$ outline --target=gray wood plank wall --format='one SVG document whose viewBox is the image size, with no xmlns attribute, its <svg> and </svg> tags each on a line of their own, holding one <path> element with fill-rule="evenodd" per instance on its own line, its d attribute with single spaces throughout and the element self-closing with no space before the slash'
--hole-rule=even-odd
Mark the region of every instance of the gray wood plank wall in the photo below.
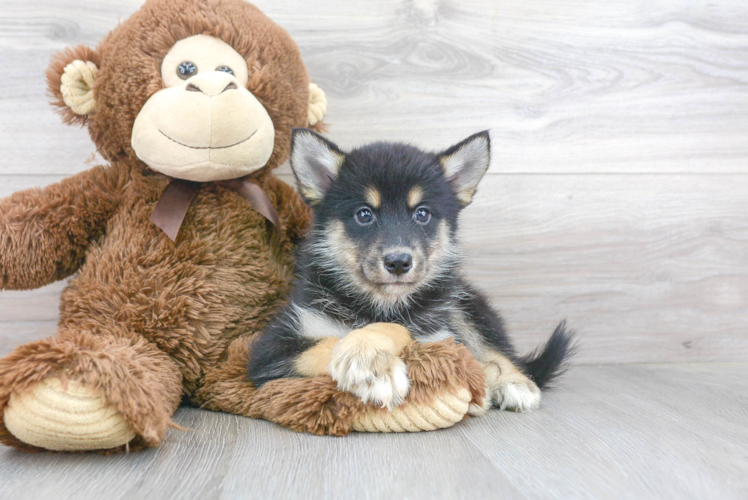
<svg viewBox="0 0 748 500">
<path fill-rule="evenodd" d="M 745 360 L 748 348 L 748 2 L 723 0 L 706 3 L 683 0 L 591 2 L 578 0 L 448 0 L 328 0 L 324 2 L 257 0 L 256 4 L 290 32 L 300 46 L 312 78 L 328 92 L 330 137 L 345 148 L 374 139 L 402 139 L 437 150 L 479 130 L 491 128 L 494 148 L 492 167 L 462 221 L 468 274 L 502 310 L 520 348 L 529 349 L 546 337 L 559 319 L 567 318 L 582 336 L 579 363 L 704 360 Z M 46 102 L 44 72 L 52 53 L 69 45 L 94 44 L 141 5 L 139 0 L 0 0 L 0 197 L 26 187 L 49 184 L 100 162 L 85 130 L 63 126 Z M 37 291 L 0 293 L 0 354 L 25 341 L 53 333 L 61 283 Z M 287 166 L 278 173 L 290 181 Z"/>
</svg>

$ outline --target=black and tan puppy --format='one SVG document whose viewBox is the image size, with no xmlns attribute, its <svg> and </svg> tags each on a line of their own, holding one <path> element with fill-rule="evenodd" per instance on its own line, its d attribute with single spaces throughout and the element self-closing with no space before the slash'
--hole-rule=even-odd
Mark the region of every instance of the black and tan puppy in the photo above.
<svg viewBox="0 0 748 500">
<path fill-rule="evenodd" d="M 470 202 L 489 164 L 490 144 L 488 132 L 477 133 L 440 154 L 429 153 L 405 144 L 375 143 L 345 153 L 323 137 L 304 129 L 294 130 L 291 163 L 301 193 L 314 210 L 315 224 L 301 251 L 295 291 L 290 302 L 269 325 L 254 346 L 248 374 L 256 386 L 280 377 L 331 374 L 341 389 L 352 392 L 364 401 L 388 406 L 401 404 L 409 389 L 406 367 L 398 356 L 412 338 L 427 342 L 453 337 L 466 346 L 484 367 L 488 388 L 485 409 L 492 404 L 504 409 L 527 410 L 539 406 L 541 389 L 560 372 L 570 351 L 571 336 L 561 323 L 541 351 L 525 358 L 517 356 L 498 316 L 485 299 L 461 277 L 457 235 L 458 214 Z"/>
</svg>

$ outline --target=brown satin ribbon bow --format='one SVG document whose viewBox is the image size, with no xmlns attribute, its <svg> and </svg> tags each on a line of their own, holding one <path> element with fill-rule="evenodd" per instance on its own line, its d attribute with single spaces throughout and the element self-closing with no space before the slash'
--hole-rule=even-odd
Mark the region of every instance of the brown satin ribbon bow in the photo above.
<svg viewBox="0 0 748 500">
<path fill-rule="evenodd" d="M 196 193 L 203 184 L 195 182 L 172 178 L 162 194 L 154 210 L 151 215 L 150 220 L 166 234 L 171 240 L 175 241 L 190 204 Z M 254 209 L 274 225 L 277 230 L 281 232 L 280 220 L 277 212 L 267 196 L 259 185 L 245 178 L 220 181 L 214 181 L 214 183 L 236 192 L 251 203 Z"/>
</svg>

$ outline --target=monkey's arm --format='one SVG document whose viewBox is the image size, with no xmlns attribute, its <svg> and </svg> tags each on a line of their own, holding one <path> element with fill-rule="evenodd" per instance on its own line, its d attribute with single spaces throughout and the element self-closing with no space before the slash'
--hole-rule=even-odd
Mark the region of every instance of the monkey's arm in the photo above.
<svg viewBox="0 0 748 500">
<path fill-rule="evenodd" d="M 103 234 L 107 221 L 114 213 L 119 205 L 123 186 L 127 181 L 127 173 L 114 168 L 96 167 L 44 188 L 33 188 L 18 192 L 0 201 L 0 289 L 31 289 L 68 277 L 83 264 L 86 250 L 91 242 Z"/>
</svg>

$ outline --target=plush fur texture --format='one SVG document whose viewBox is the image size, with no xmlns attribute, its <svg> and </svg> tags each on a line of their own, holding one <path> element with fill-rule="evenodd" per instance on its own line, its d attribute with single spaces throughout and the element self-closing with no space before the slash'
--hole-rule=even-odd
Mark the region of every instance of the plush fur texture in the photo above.
<svg viewBox="0 0 748 500">
<path fill-rule="evenodd" d="M 9 434 L 1 419 L 11 394 L 23 395 L 31 385 L 48 377 L 77 381 L 101 391 L 138 434 L 128 449 L 159 445 L 181 400 L 215 410 L 271 419 L 294 429 L 342 435 L 351 430 L 354 416 L 373 409 L 362 406 L 352 395 L 338 391 L 330 378 L 282 380 L 256 391 L 244 374 L 252 337 L 287 299 L 294 266 L 293 249 L 310 222 L 310 211 L 294 190 L 270 174 L 288 156 L 292 127 L 307 125 L 309 80 L 297 47 L 287 33 L 254 7 L 240 0 L 148 0 L 142 8 L 105 38 L 96 49 L 77 47 L 55 55 L 47 75 L 53 104 L 60 107 L 64 122 L 87 126 L 96 147 L 109 164 L 88 170 L 49 187 L 22 191 L 0 201 L 0 289 L 31 289 L 74 275 L 61 296 L 59 328 L 56 336 L 21 346 L 0 362 L 0 442 L 26 450 L 39 450 Z M 202 187 L 194 198 L 175 243 L 148 220 L 169 179 L 139 162 L 130 145 L 133 122 L 147 98 L 163 87 L 159 70 L 162 57 L 177 40 L 202 33 L 222 39 L 245 57 L 251 72 L 247 86 L 269 112 L 276 131 L 274 150 L 266 166 L 251 177 L 262 187 L 281 217 L 281 235 L 236 192 L 209 183 Z M 439 390 L 468 386 L 478 400 L 483 389 L 480 368 L 461 348 L 447 344 L 406 352 L 416 385 L 409 400 L 427 403 Z M 60 93 L 60 76 L 65 66 L 76 58 L 94 62 L 99 67 L 94 87 L 96 110 L 88 116 L 76 115 L 65 106 Z"/>
</svg>

